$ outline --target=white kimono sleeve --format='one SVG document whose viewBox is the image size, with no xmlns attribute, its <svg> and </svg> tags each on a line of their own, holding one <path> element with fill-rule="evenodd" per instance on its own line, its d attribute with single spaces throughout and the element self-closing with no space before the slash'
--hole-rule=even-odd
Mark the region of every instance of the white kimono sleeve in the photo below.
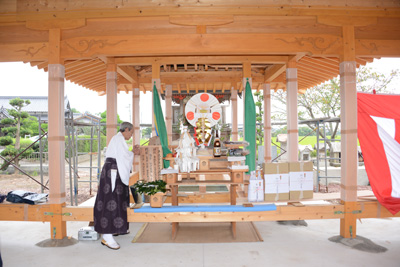
<svg viewBox="0 0 400 267">
<path fill-rule="evenodd" d="M 129 151 L 129 149 L 121 132 L 117 132 L 119 133 L 113 137 L 110 142 L 107 148 L 106 153 L 106 158 L 115 158 L 117 163 L 118 172 L 123 183 L 128 186 L 129 184 L 129 180 L 130 172 L 132 168 L 134 156 L 133 152 Z M 111 186 L 115 187 L 115 184 Z"/>
</svg>

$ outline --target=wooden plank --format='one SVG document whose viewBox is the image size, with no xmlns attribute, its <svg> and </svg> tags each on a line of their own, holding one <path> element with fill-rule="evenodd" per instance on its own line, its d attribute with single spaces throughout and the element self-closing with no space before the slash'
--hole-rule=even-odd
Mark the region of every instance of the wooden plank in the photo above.
<svg viewBox="0 0 400 267">
<path fill-rule="evenodd" d="M 339 219 L 344 217 L 344 205 L 338 204 L 330 204 L 326 205 L 307 205 L 304 207 L 282 206 L 278 206 L 276 211 L 260 212 L 223 212 L 181 213 L 135 213 L 134 210 L 128 210 L 128 218 L 129 222 L 182 222 L 186 221 L 199 222 L 203 222 L 207 221 L 212 222 L 223 221 L 227 222 L 236 221 L 266 221 L 289 220 L 324 219 Z M 44 212 L 50 212 L 50 204 L 37 205 L 17 204 L 6 204 L 4 203 L 0 205 L 0 221 L 50 221 L 51 219 L 49 215 L 44 216 Z M 400 217 L 400 213 L 393 215 L 389 212 L 376 201 L 358 201 L 356 207 L 356 217 L 360 219 L 365 218 L 377 218 Z M 62 208 L 62 221 L 93 221 L 93 207 L 74 207 L 68 206 Z"/>
<path fill-rule="evenodd" d="M 321 16 L 317 16 L 317 19 L 318 23 L 323 24 L 335 26 L 364 26 L 373 25 L 377 24 L 377 17 L 355 16 L 328 16 L 325 15 Z"/>
<path fill-rule="evenodd" d="M 137 66 L 146 65 L 151 65 L 152 62 L 158 62 L 161 64 L 174 64 L 174 71 L 177 64 L 206 64 L 205 71 L 209 70 L 208 69 L 208 65 L 213 64 L 240 64 L 245 61 L 253 62 L 251 63 L 256 64 L 283 64 L 288 61 L 289 56 L 278 56 L 270 55 L 250 56 L 252 55 L 244 56 L 229 56 L 219 55 L 215 56 L 173 56 L 153 57 L 149 56 L 141 57 L 126 57 L 116 58 L 115 61 L 119 66 L 126 65 Z"/>
<path fill-rule="evenodd" d="M 214 15 L 173 15 L 169 16 L 169 22 L 172 24 L 187 26 L 196 26 L 200 25 L 209 26 L 222 25 L 231 23 L 235 20 L 234 19 L 233 15 L 227 15 L 223 16 L 219 15 L 218 16 Z"/>
<path fill-rule="evenodd" d="M 333 6 L 319 4 L 321 5 L 299 4 L 295 5 L 289 1 L 280 1 L 279 5 L 271 1 L 266 1 L 262 2 L 254 0 L 244 1 L 245 0 L 228 2 L 226 1 L 217 2 L 213 1 L 189 1 L 183 5 L 177 6 L 177 2 L 165 1 L 159 1 L 155 2 L 142 0 L 121 3 L 120 1 L 102 1 L 84 2 L 78 3 L 66 1 L 56 1 L 52 4 L 38 6 L 33 4 L 19 4 L 16 19 L 17 21 L 52 19 L 56 18 L 67 19 L 93 18 L 132 17 L 155 16 L 204 15 L 204 14 L 217 16 L 240 15 L 287 16 L 326 16 L 378 16 L 382 17 L 399 16 L 398 8 L 400 4 L 390 1 L 381 1 L 377 7 L 374 2 L 368 1 L 356 1 L 338 3 Z M 15 9 L 14 5 L 11 10 Z"/>
<path fill-rule="evenodd" d="M 44 212 L 50 212 L 50 205 L 46 204 L 40 205 L 34 205 L 34 206 L 26 204 L 10 204 L 4 203 L 0 205 L 0 220 L 3 221 L 47 221 L 44 215 Z"/>
<path fill-rule="evenodd" d="M 249 55 L 270 53 L 284 54 L 311 53 L 315 55 L 339 55 L 341 51 L 342 41 L 341 37 L 323 34 L 299 34 L 295 35 L 289 34 L 265 34 L 249 33 L 247 34 L 221 34 L 217 35 L 201 34 L 190 34 L 180 35 L 176 34 L 152 35 L 133 35 L 109 36 L 102 38 L 95 36 L 76 37 L 61 41 L 61 45 L 62 57 L 66 59 L 73 58 L 89 58 L 101 54 L 118 57 L 133 54 L 142 56 L 155 55 L 173 55 L 180 56 L 189 54 L 194 55 L 213 55 L 218 54 L 225 55 L 229 54 L 234 55 L 249 54 Z"/>
<path fill-rule="evenodd" d="M 227 72 L 209 71 L 200 71 L 196 72 L 190 71 L 185 72 L 167 72 L 169 73 L 162 72 L 160 78 L 163 83 L 168 84 L 180 82 L 181 83 L 202 83 L 229 82 L 233 82 L 231 81 L 237 82 L 241 79 L 242 75 L 242 71 L 231 71 Z M 140 74 L 139 77 L 141 83 L 151 83 L 151 73 Z M 259 74 L 254 74 L 254 78 L 258 81 L 263 81 L 263 75 Z"/>
<path fill-rule="evenodd" d="M 357 215 L 357 218 L 361 219 L 362 218 L 383 218 L 396 217 L 400 217 L 400 212 L 394 215 L 391 213 L 377 201 L 357 201 L 357 206 L 355 210 Z"/>
<path fill-rule="evenodd" d="M 82 27 L 86 25 L 86 20 L 84 19 L 72 19 L 74 20 L 66 19 L 52 19 L 48 20 L 41 20 L 27 21 L 25 26 L 29 29 L 39 30 L 60 29 L 66 30 L 78 28 Z"/>
<path fill-rule="evenodd" d="M 343 211 L 343 205 L 328 205 L 326 206 L 310 206 L 300 207 L 278 206 L 276 211 L 256 212 L 207 212 L 163 213 L 135 213 L 131 211 L 128 211 L 128 221 L 131 222 L 222 222 L 245 221 L 266 221 L 289 220 L 327 219 L 339 219 L 345 216 L 342 214 L 335 214 L 335 211 Z"/>
<path fill-rule="evenodd" d="M 49 53 L 49 43 L 35 43 L 13 44 L 0 44 L 0 62 L 24 61 L 47 61 Z"/>
<path fill-rule="evenodd" d="M 355 44 L 356 56 L 363 57 L 399 57 L 400 53 L 400 40 L 383 40 L 363 39 L 355 39 Z"/>
</svg>

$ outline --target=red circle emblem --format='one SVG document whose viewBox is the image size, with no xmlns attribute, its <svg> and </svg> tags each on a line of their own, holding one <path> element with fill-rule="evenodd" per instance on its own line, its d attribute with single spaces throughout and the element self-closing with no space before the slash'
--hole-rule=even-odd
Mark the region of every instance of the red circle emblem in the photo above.
<svg viewBox="0 0 400 267">
<path fill-rule="evenodd" d="M 212 117 L 214 120 L 219 120 L 220 118 L 220 113 L 216 112 L 213 112 Z"/>
<path fill-rule="evenodd" d="M 191 111 L 187 113 L 186 116 L 188 120 L 193 120 L 194 118 L 194 113 Z"/>
<path fill-rule="evenodd" d="M 201 101 L 205 102 L 209 100 L 209 95 L 207 94 L 202 94 L 200 97 Z"/>
</svg>

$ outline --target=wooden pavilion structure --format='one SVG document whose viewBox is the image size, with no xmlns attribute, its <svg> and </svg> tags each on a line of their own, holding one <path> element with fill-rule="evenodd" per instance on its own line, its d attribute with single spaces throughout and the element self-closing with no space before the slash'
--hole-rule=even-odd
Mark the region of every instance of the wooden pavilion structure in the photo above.
<svg viewBox="0 0 400 267">
<path fill-rule="evenodd" d="M 263 90 L 265 98 L 265 162 L 271 161 L 270 89 L 283 89 L 287 91 L 288 115 L 288 149 L 290 161 L 297 161 L 297 94 L 340 74 L 341 86 L 342 153 L 341 204 L 299 207 L 279 206 L 276 212 L 236 213 L 232 212 L 152 215 L 128 212 L 129 221 L 160 221 L 169 222 L 192 221 L 243 221 L 321 219 L 341 219 L 340 234 L 344 237 L 356 237 L 356 219 L 361 218 L 390 217 L 390 213 L 376 201 L 358 201 L 357 196 L 357 127 L 356 68 L 379 57 L 400 57 L 400 2 L 388 0 L 320 0 L 279 0 L 240 0 L 236 1 L 200 0 L 175 1 L 159 0 L 152 1 L 136 0 L 73 1 L 5 0 L 0 3 L 0 62 L 21 61 L 48 72 L 49 82 L 49 154 L 50 204 L 36 206 L 18 205 L 0 205 L 0 220 L 50 221 L 51 237 L 59 240 L 66 236 L 66 221 L 78 220 L 91 221 L 93 212 L 91 208 L 67 207 L 65 202 L 64 143 L 64 124 L 63 115 L 64 81 L 67 80 L 107 96 L 107 140 L 117 132 L 117 93 L 133 91 L 134 144 L 139 142 L 139 91 L 150 92 L 154 81 L 166 100 L 166 123 L 171 139 L 171 95 L 187 92 L 229 93 L 232 107 L 233 139 L 237 139 L 237 95 L 241 93 L 248 77 L 253 90 Z"/>
</svg>

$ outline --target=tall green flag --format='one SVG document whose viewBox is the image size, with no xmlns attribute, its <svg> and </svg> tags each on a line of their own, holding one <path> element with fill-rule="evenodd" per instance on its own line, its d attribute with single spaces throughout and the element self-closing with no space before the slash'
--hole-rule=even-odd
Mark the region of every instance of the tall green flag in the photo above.
<svg viewBox="0 0 400 267">
<path fill-rule="evenodd" d="M 156 135 L 159 136 L 161 142 L 163 153 L 163 157 L 172 152 L 170 150 L 168 147 L 168 138 L 167 134 L 166 127 L 162 110 L 159 97 L 158 92 L 155 81 L 154 83 L 153 92 L 153 110 L 155 125 Z M 164 168 L 168 168 L 170 164 L 169 160 L 164 160 Z"/>
<path fill-rule="evenodd" d="M 245 93 L 244 119 L 244 127 L 245 125 L 244 133 L 245 139 L 249 144 L 248 148 L 250 152 L 246 157 L 246 164 L 249 168 L 249 173 L 255 169 L 256 147 L 256 109 L 254 101 L 253 96 L 249 82 L 247 77 Z"/>
</svg>

